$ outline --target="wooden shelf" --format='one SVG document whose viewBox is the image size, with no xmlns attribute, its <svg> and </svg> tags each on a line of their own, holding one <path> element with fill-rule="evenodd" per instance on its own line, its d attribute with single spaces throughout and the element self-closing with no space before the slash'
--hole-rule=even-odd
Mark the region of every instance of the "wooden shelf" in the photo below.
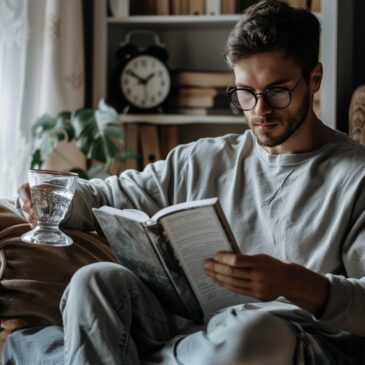
<svg viewBox="0 0 365 365">
<path fill-rule="evenodd" d="M 228 124 L 232 124 L 247 125 L 246 119 L 244 115 L 240 116 L 220 115 L 201 115 L 203 116 L 196 115 L 166 114 L 121 114 L 120 117 L 121 122 L 128 124 L 129 123 L 145 124 L 164 125 L 174 125 L 197 124 L 217 124 L 221 125 Z"/>
</svg>

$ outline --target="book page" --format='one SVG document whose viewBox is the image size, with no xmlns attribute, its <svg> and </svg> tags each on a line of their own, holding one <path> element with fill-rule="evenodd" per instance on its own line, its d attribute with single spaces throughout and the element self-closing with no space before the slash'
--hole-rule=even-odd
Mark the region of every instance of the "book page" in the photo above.
<svg viewBox="0 0 365 365">
<path fill-rule="evenodd" d="M 161 221 L 168 237 L 173 245 L 181 265 L 182 266 L 206 317 L 210 317 L 215 312 L 220 309 L 233 305 L 255 300 L 234 293 L 216 284 L 205 273 L 203 266 L 203 261 L 208 258 L 212 258 L 215 253 L 219 251 L 232 251 L 232 247 L 219 220 L 213 207 L 209 206 L 180 212 L 164 217 Z"/>
<path fill-rule="evenodd" d="M 145 213 L 142 211 L 134 209 L 120 209 L 108 206 L 103 206 L 97 210 L 101 210 L 111 215 L 112 216 L 116 216 L 123 217 L 142 223 L 146 223 L 150 221 L 150 217 Z"/>
<path fill-rule="evenodd" d="M 164 216 L 174 213 L 178 211 L 187 210 L 198 207 L 208 206 L 212 206 L 218 202 L 218 198 L 214 197 L 216 198 L 211 198 L 207 199 L 185 202 L 173 205 L 167 207 L 162 209 L 152 216 L 151 221 L 153 222 L 157 222 Z"/>
</svg>

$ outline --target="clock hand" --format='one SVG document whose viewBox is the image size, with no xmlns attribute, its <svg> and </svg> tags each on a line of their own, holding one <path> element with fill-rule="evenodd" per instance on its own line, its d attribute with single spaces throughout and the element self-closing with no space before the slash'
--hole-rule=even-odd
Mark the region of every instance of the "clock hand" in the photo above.
<svg viewBox="0 0 365 365">
<path fill-rule="evenodd" d="M 154 71 L 153 73 L 151 73 L 148 77 L 144 79 L 144 82 L 147 83 L 150 79 L 154 77 L 155 73 Z"/>
<path fill-rule="evenodd" d="M 138 83 L 144 84 L 145 82 L 146 81 L 134 72 L 133 71 L 128 69 L 127 71 L 126 69 L 126 73 L 135 78 L 140 82 Z"/>
</svg>

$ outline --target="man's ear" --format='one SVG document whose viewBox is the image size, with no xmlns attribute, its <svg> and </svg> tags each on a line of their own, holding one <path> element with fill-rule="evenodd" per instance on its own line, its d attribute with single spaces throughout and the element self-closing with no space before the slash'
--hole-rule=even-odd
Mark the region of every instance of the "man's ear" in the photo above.
<svg viewBox="0 0 365 365">
<path fill-rule="evenodd" d="M 319 62 L 312 70 L 310 74 L 310 90 L 311 94 L 315 94 L 320 88 L 323 75 L 323 68 L 322 63 Z"/>
</svg>

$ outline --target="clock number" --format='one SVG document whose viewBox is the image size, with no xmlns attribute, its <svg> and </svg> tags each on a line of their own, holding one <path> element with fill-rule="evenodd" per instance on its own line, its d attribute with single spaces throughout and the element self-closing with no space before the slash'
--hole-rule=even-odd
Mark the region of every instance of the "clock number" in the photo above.
<svg viewBox="0 0 365 365">
<path fill-rule="evenodd" d="M 146 67 L 147 65 L 147 60 L 143 59 L 142 61 L 141 59 L 141 65 L 142 67 Z"/>
</svg>

